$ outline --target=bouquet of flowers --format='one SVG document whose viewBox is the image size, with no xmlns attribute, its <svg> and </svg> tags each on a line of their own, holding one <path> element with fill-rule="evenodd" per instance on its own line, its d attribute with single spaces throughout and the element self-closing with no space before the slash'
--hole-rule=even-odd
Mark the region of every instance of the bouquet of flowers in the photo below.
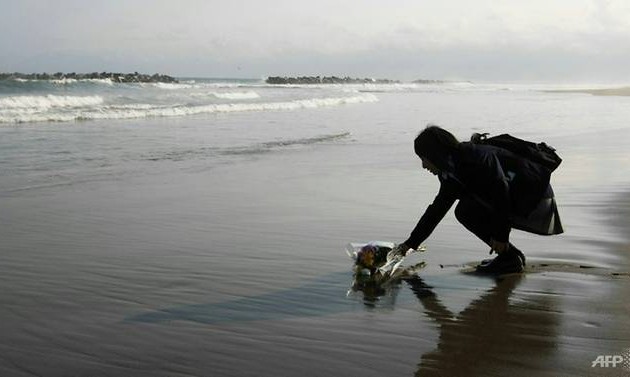
<svg viewBox="0 0 630 377">
<path fill-rule="evenodd" d="M 388 253 L 395 247 L 395 243 L 380 241 L 372 241 L 368 243 L 351 243 L 346 246 L 346 252 L 354 261 L 354 270 L 356 274 L 360 274 L 367 270 L 371 276 L 374 276 L 377 272 L 384 276 L 391 276 L 402 263 L 404 256 L 397 255 L 388 257 Z M 416 251 L 424 251 L 425 247 L 421 247 Z M 415 250 L 408 250 L 407 255 L 411 254 Z"/>
<path fill-rule="evenodd" d="M 370 274 L 374 274 L 378 269 L 387 263 L 387 255 L 394 247 L 388 243 L 370 242 L 360 248 L 356 254 L 355 265 L 357 269 L 366 269 L 370 271 Z"/>
</svg>

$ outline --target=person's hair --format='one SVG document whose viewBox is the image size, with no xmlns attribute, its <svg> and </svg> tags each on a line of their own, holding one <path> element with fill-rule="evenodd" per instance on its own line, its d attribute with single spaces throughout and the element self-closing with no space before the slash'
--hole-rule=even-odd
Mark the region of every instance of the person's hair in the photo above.
<svg viewBox="0 0 630 377">
<path fill-rule="evenodd" d="M 436 125 L 428 125 L 425 129 L 421 131 L 414 141 L 414 149 L 416 154 L 420 157 L 425 158 L 442 170 L 448 169 L 448 162 L 450 158 L 460 147 L 460 143 L 453 134 Z"/>
</svg>

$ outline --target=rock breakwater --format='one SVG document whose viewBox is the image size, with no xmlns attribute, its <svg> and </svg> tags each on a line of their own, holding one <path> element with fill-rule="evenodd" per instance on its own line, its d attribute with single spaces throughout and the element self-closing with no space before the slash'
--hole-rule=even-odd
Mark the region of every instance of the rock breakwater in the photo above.
<svg viewBox="0 0 630 377">
<path fill-rule="evenodd" d="M 386 84 L 399 83 L 399 81 L 384 79 L 362 78 L 341 77 L 331 76 L 307 76 L 293 77 L 271 76 L 266 79 L 266 84 Z"/>
<path fill-rule="evenodd" d="M 100 72 L 86 73 L 65 73 L 59 72 L 50 74 L 48 73 L 23 73 L 16 72 L 12 73 L 0 73 L 0 80 L 22 79 L 23 80 L 110 80 L 119 83 L 176 83 L 179 81 L 171 76 L 156 73 L 152 75 L 137 73 L 139 72 L 129 73 Z"/>
</svg>

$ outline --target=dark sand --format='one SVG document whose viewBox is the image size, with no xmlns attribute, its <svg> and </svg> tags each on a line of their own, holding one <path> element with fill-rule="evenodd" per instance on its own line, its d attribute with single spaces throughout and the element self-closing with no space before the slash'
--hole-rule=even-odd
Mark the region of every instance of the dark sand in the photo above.
<svg viewBox="0 0 630 377">
<path fill-rule="evenodd" d="M 388 187 L 391 177 L 373 178 L 371 169 L 349 176 L 333 157 L 320 161 L 316 167 L 309 161 L 321 153 L 330 157 L 338 152 L 334 145 L 298 158 L 285 151 L 260 161 L 169 177 L 145 177 L 119 187 L 116 182 L 91 184 L 75 190 L 4 198 L 4 209 L 13 211 L 12 222 L 5 221 L 2 267 L 0 375 L 11 376 L 441 376 L 611 376 L 628 374 L 620 368 L 591 368 L 598 355 L 619 354 L 630 345 L 628 243 L 593 244 L 586 241 L 534 237 L 527 244 L 531 252 L 528 273 L 495 279 L 463 273 L 464 264 L 483 258 L 484 247 L 468 236 L 452 218 L 447 218 L 420 259 L 428 262 L 418 277 L 378 292 L 347 292 L 351 282 L 350 265 L 342 250 L 345 242 L 369 238 L 372 233 L 394 238 L 402 224 L 374 224 L 375 213 L 396 205 L 396 200 L 386 193 L 376 205 L 373 196 Z M 539 244 L 566 250 L 572 248 L 618 256 L 614 267 L 581 261 L 560 260 L 535 251 Z M 348 185 L 373 183 L 369 193 L 345 194 L 328 188 L 345 177 Z M 627 197 L 616 218 L 627 227 Z M 289 175 L 286 168 L 312 167 Z M 256 177 L 256 191 L 244 184 Z M 316 206 L 308 203 L 311 196 L 321 198 Z M 353 161 L 343 162 L 353 171 Z"/>
</svg>

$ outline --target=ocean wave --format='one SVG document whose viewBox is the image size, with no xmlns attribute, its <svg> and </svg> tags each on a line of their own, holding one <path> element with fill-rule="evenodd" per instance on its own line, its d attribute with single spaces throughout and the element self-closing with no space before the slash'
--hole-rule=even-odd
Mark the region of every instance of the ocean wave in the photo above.
<svg viewBox="0 0 630 377">
<path fill-rule="evenodd" d="M 374 102 L 378 101 L 377 97 L 370 93 L 363 93 L 357 96 L 343 97 L 315 98 L 289 101 L 285 102 L 213 104 L 201 105 L 179 105 L 159 106 L 147 104 L 133 104 L 100 106 L 104 101 L 100 96 L 80 97 L 46 96 L 38 97 L 10 97 L 2 99 L 7 104 L 0 103 L 0 123 L 19 123 L 30 122 L 90 120 L 123 119 L 158 117 L 171 117 L 218 113 L 295 110 L 337 106 L 341 105 Z"/>
<path fill-rule="evenodd" d="M 169 83 L 158 82 L 154 83 L 141 83 L 141 86 L 148 86 L 155 87 L 161 89 L 170 90 L 191 89 L 197 87 L 193 84 L 181 83 Z"/>
<path fill-rule="evenodd" d="M 242 87 L 248 85 L 244 83 L 237 83 L 215 82 L 210 83 L 204 82 L 196 82 L 193 80 L 176 83 L 142 83 L 141 86 L 148 86 L 160 89 L 169 90 L 194 89 L 218 89 L 227 88 L 225 89 Z"/>
<path fill-rule="evenodd" d="M 253 91 L 249 91 L 245 92 L 212 92 L 211 95 L 221 99 L 255 99 L 260 98 L 259 94 Z"/>
<path fill-rule="evenodd" d="M 297 146 L 302 146 L 320 143 L 329 142 L 348 137 L 350 134 L 348 131 L 343 133 L 324 135 L 315 137 L 277 140 L 260 143 L 249 146 L 229 148 L 221 151 L 221 154 L 231 155 L 248 154 L 254 154 L 265 153 L 276 149 Z"/>
<path fill-rule="evenodd" d="M 213 91 L 195 92 L 188 94 L 192 97 L 197 98 L 205 98 L 212 97 L 221 99 L 242 100 L 253 99 L 257 99 L 261 97 L 256 91 L 250 90 L 251 91 L 233 92 L 235 91 L 227 92 L 217 92 Z"/>
<path fill-rule="evenodd" d="M 217 156 L 244 155 L 255 155 L 268 153 L 286 148 L 304 146 L 329 142 L 333 142 L 351 136 L 350 132 L 323 135 L 312 137 L 276 140 L 248 145 L 222 148 L 204 147 L 189 149 L 173 150 L 148 156 L 144 159 L 151 161 L 182 161 L 192 159 L 198 159 L 209 158 Z"/>
<path fill-rule="evenodd" d="M 392 93 L 415 92 L 445 92 L 462 90 L 476 88 L 474 84 L 467 82 L 446 82 L 442 83 L 406 83 L 384 84 L 373 84 L 349 85 L 350 88 L 362 93 Z"/>
<path fill-rule="evenodd" d="M 44 110 L 52 108 L 64 108 L 94 106 L 102 104 L 104 100 L 101 96 L 69 96 L 48 95 L 44 96 L 15 96 L 0 98 L 0 111 L 8 109 L 35 109 Z"/>
<path fill-rule="evenodd" d="M 85 83 L 101 84 L 110 86 L 114 86 L 114 82 L 110 79 L 78 79 L 80 80 L 69 78 L 65 78 L 61 79 L 55 80 L 50 80 L 51 83 L 59 85 L 67 85 Z"/>
</svg>

